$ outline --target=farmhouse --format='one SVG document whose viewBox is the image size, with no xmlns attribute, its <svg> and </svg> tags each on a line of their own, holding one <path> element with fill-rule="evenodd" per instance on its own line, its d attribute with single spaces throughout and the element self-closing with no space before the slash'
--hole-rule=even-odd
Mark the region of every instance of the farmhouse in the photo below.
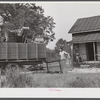
<svg viewBox="0 0 100 100">
<path fill-rule="evenodd" d="M 83 18 L 77 19 L 77 20 L 70 30 L 69 29 L 69 33 L 72 33 L 73 49 L 73 61 L 76 61 L 77 59 L 77 55 L 79 58 L 79 62 L 92 61 L 100 61 L 100 16 L 95 16 L 91 17 Z"/>
</svg>

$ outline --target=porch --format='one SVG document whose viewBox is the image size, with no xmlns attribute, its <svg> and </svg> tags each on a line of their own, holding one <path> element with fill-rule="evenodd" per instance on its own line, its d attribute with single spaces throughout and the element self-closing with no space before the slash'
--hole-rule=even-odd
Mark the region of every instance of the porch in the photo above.
<svg viewBox="0 0 100 100">
<path fill-rule="evenodd" d="M 81 58 L 82 63 L 84 61 L 100 61 L 100 42 L 88 42 L 86 43 L 77 43 L 73 44 L 73 52 L 74 54 L 78 53 L 80 58 Z"/>
</svg>

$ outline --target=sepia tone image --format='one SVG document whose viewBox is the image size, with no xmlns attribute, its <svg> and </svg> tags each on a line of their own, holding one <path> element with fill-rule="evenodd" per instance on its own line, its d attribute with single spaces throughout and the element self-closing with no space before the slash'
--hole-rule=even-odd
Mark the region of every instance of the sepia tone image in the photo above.
<svg viewBox="0 0 100 100">
<path fill-rule="evenodd" d="M 94 2 L 96 3 L 90 2 L 22 2 L 13 2 L 11 3 L 0 3 L 0 87 L 3 88 L 60 88 L 100 88 L 100 9 L 100 2 Z"/>
</svg>

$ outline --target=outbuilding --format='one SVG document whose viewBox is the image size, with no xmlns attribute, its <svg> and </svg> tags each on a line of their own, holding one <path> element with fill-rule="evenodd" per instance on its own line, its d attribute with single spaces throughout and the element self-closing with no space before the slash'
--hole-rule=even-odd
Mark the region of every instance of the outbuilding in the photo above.
<svg viewBox="0 0 100 100">
<path fill-rule="evenodd" d="M 92 16 L 94 17 L 89 17 L 77 19 L 77 21 L 75 23 L 69 31 L 69 33 L 73 34 L 72 35 L 73 47 L 73 61 L 76 62 L 87 62 L 85 61 L 89 62 L 91 61 L 93 62 L 100 61 L 100 16 Z"/>
</svg>

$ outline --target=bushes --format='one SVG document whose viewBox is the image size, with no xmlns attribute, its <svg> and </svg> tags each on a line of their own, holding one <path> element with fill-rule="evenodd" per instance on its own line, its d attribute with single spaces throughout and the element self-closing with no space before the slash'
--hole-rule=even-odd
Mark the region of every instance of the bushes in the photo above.
<svg viewBox="0 0 100 100">
<path fill-rule="evenodd" d="M 25 74 L 21 74 L 21 69 L 18 65 L 14 64 L 9 64 L 6 69 L 5 72 L 5 78 L 6 78 L 2 85 L 4 85 L 1 87 L 5 87 L 18 88 L 31 87 L 32 87 L 32 78 L 29 76 Z"/>
</svg>

